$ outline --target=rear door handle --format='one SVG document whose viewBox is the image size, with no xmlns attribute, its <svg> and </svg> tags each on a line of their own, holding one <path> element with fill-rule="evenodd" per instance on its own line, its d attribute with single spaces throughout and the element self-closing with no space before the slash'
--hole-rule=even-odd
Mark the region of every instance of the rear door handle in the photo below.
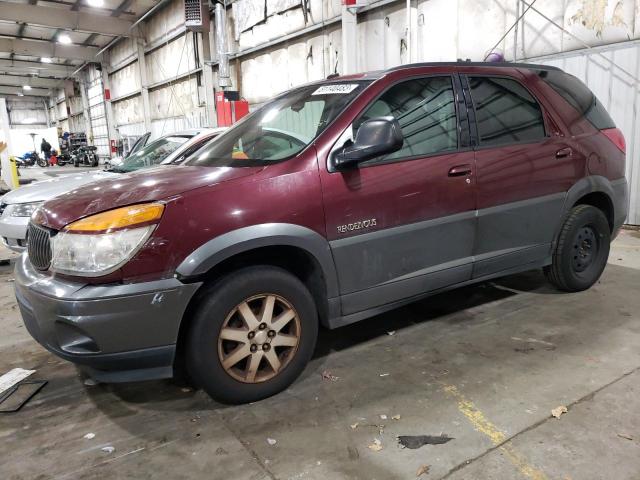
<svg viewBox="0 0 640 480">
<path fill-rule="evenodd" d="M 466 165 L 461 165 L 452 167 L 449 171 L 448 174 L 449 177 L 457 177 L 471 175 L 472 171 L 472 166 L 468 164 L 464 164 Z"/>
<path fill-rule="evenodd" d="M 566 148 L 564 148 L 556 152 L 556 158 L 564 158 L 568 157 L 572 155 L 572 149 L 568 147 Z"/>
</svg>

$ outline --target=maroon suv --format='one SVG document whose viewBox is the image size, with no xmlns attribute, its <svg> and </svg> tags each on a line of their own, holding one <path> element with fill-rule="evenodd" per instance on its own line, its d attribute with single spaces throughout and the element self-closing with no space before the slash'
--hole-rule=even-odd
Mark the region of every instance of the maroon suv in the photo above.
<svg viewBox="0 0 640 480">
<path fill-rule="evenodd" d="M 194 154 L 183 166 L 150 170 L 83 187 L 46 203 L 31 219 L 28 252 L 16 266 L 16 294 L 26 326 L 35 339 L 58 356 L 88 367 L 93 378 L 109 382 L 171 377 L 178 367 L 213 397 L 229 402 L 247 402 L 281 392 L 301 373 L 313 352 L 319 325 L 333 328 L 356 322 L 432 293 L 529 269 L 543 268 L 551 282 L 565 292 L 588 289 L 600 276 L 606 264 L 611 241 L 627 215 L 624 138 L 596 97 L 578 79 L 552 67 L 515 64 L 440 63 L 408 65 L 381 72 L 340 77 L 292 89 L 271 101 Z"/>
</svg>

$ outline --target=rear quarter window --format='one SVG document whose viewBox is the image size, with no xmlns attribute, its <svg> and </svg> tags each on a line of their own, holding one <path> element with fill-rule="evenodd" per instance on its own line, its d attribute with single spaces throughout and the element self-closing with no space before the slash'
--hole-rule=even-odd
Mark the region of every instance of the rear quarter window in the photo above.
<svg viewBox="0 0 640 480">
<path fill-rule="evenodd" d="M 599 130 L 615 128 L 615 123 L 602 104 L 586 85 L 576 77 L 560 70 L 550 70 L 548 71 L 542 71 L 540 75 L 546 83 L 547 83 L 583 116 Z"/>
</svg>

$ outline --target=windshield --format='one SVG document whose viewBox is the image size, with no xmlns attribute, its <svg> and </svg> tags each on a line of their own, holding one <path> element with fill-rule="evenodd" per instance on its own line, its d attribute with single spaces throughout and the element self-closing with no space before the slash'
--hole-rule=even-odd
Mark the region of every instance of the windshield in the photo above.
<svg viewBox="0 0 640 480">
<path fill-rule="evenodd" d="M 122 164 L 113 169 L 113 171 L 125 173 L 148 167 L 154 166 L 159 164 L 182 145 L 193 137 L 187 136 L 167 136 L 159 139 L 149 144 L 124 160 Z"/>
<path fill-rule="evenodd" d="M 366 86 L 368 82 L 333 83 L 309 86 L 293 90 L 269 102 L 225 133 L 196 153 L 191 159 L 187 160 L 186 165 L 222 167 L 237 167 L 262 166 L 289 158 L 297 154 L 313 141 Z"/>
</svg>

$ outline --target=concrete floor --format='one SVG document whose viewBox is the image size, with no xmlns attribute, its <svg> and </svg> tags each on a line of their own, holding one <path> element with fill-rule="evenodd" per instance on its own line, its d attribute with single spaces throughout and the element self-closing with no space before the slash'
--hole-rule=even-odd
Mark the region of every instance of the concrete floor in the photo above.
<svg viewBox="0 0 640 480">
<path fill-rule="evenodd" d="M 413 479 L 422 465 L 431 467 L 420 479 L 639 479 L 640 475 L 640 233 L 626 231 L 616 240 L 605 275 L 593 289 L 579 294 L 561 294 L 548 286 L 540 272 L 531 272 L 433 297 L 350 327 L 322 333 L 315 357 L 299 381 L 284 393 L 253 405 L 228 407 L 213 402 L 201 392 L 190 391 L 168 381 L 133 384 L 85 386 L 76 368 L 41 349 L 22 327 L 13 297 L 10 267 L 0 267 L 0 301 L 2 332 L 0 339 L 0 373 L 15 367 L 38 369 L 34 377 L 50 382 L 20 413 L 0 415 L 0 468 L 3 479 L 146 479 Z M 444 445 L 428 445 L 416 450 L 398 448 L 397 435 L 438 435 L 443 433 L 455 438 Z M 557 406 L 567 406 L 568 412 L 556 420 L 549 413 Z M 377 438 L 383 448 L 377 452 L 369 448 Z"/>
</svg>

